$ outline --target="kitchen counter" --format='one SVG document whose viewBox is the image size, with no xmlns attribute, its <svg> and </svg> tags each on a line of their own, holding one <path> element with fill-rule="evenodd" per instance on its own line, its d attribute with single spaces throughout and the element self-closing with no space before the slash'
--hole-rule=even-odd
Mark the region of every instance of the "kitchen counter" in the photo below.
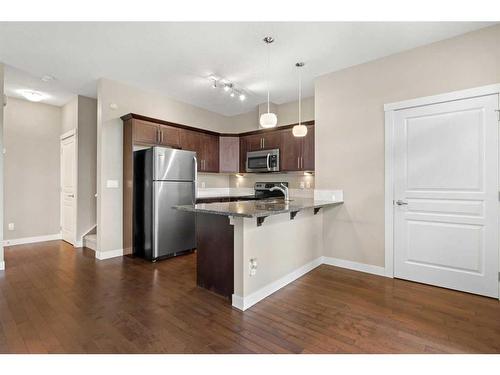
<svg viewBox="0 0 500 375">
<path fill-rule="evenodd" d="M 184 211 L 234 217 L 255 218 L 261 218 L 286 213 L 292 213 L 311 208 L 318 209 L 323 207 L 339 205 L 343 203 L 343 201 L 318 200 L 313 198 L 293 198 L 287 202 L 282 199 L 269 199 L 245 201 L 227 202 L 201 203 L 194 205 L 188 205 L 176 206 L 173 208 Z"/>
</svg>

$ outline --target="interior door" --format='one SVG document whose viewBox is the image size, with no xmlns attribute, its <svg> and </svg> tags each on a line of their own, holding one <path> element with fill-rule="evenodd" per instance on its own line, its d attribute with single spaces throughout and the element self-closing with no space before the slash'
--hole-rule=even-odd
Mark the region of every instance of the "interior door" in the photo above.
<svg viewBox="0 0 500 375">
<path fill-rule="evenodd" d="M 496 110 L 498 110 L 498 95 L 465 99 L 396 111 L 395 116 L 395 179 L 394 194 L 395 198 L 394 229 L 394 273 L 395 277 L 498 298 L 499 241 L 498 236 L 498 126 Z"/>
<path fill-rule="evenodd" d="M 75 136 L 73 135 L 62 140 L 61 141 L 61 225 L 62 239 L 74 245 L 75 243 L 76 219 L 76 202 L 75 198 L 76 192 L 76 188 L 75 184 L 76 178 L 75 164 L 76 158 Z"/>
</svg>

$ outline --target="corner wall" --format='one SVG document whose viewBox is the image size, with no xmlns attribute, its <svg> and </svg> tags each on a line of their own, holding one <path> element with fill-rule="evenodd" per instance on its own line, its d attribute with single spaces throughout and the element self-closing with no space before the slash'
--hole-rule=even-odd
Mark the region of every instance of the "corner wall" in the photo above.
<svg viewBox="0 0 500 375">
<path fill-rule="evenodd" d="M 60 232 L 60 145 L 61 107 L 9 97 L 4 112 L 4 198 L 4 239 L 9 240 L 48 236 L 57 236 Z M 15 224 L 14 231 L 8 228 L 9 223 Z"/>
<path fill-rule="evenodd" d="M 324 211 L 324 239 L 326 256 L 384 267 L 384 113 L 383 104 L 486 85 L 500 83 L 500 26 L 493 26 L 381 59 L 319 77 L 315 82 L 316 187 L 320 189 L 338 188 L 344 190 L 345 205 Z"/>
<path fill-rule="evenodd" d="M 4 200 L 3 193 L 4 178 L 3 163 L 3 152 L 0 152 L 0 270 L 3 270 L 5 268 L 3 243 L 4 237 L 3 231 L 4 213 L 4 208 L 3 204 Z M 4 112 L 4 105 L 3 107 L 4 99 L 4 65 L 0 61 L 0 150 L 3 150 L 4 145 L 3 140 L 3 132 L 4 128 L 3 124 Z"/>
</svg>

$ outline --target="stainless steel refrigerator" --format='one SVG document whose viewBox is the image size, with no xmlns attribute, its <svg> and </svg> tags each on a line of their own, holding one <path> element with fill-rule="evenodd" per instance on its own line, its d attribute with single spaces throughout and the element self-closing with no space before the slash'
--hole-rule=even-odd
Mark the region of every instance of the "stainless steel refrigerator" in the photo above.
<svg viewBox="0 0 500 375">
<path fill-rule="evenodd" d="M 195 225 L 195 217 L 193 213 L 179 211 L 171 208 L 176 205 L 189 205 L 195 203 L 196 197 L 197 160 L 195 152 L 159 147 L 154 147 L 134 152 L 133 227 L 134 254 L 153 261 L 161 258 L 174 256 L 196 248 Z"/>
</svg>

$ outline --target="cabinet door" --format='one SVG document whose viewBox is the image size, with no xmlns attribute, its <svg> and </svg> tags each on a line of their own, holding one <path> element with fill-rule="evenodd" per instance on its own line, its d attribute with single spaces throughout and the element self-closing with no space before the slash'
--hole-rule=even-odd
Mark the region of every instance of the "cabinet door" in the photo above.
<svg viewBox="0 0 500 375">
<path fill-rule="evenodd" d="M 167 146 L 175 148 L 180 148 L 180 132 L 178 128 L 173 127 L 164 125 L 160 125 L 159 128 L 160 129 L 159 144 L 163 146 Z"/>
<path fill-rule="evenodd" d="M 250 152 L 251 151 L 257 151 L 263 149 L 262 144 L 262 135 L 260 134 L 254 134 L 256 135 L 251 135 L 245 136 L 243 137 L 245 141 L 246 145 L 246 150 Z"/>
<path fill-rule="evenodd" d="M 277 130 L 278 131 L 274 131 L 267 133 L 263 133 L 261 136 L 262 140 L 263 139 L 262 143 L 263 147 L 262 148 L 266 150 L 273 149 L 279 149 L 281 145 L 281 131 Z"/>
<path fill-rule="evenodd" d="M 219 172 L 219 137 L 214 135 L 206 134 L 201 133 L 203 146 L 203 171 L 208 172 Z"/>
<path fill-rule="evenodd" d="M 202 171 L 202 164 L 201 160 L 203 156 L 203 152 L 202 141 L 199 133 L 194 131 L 188 130 L 182 130 L 180 133 L 180 145 L 183 150 L 193 151 L 196 152 L 198 171 Z"/>
<path fill-rule="evenodd" d="M 133 143 L 139 143 L 144 144 L 153 145 L 157 144 L 159 136 L 158 133 L 158 125 L 153 123 L 145 122 L 147 121 L 133 120 Z"/>
<path fill-rule="evenodd" d="M 219 171 L 229 173 L 235 173 L 239 172 L 239 165 L 240 161 L 239 155 L 240 143 L 238 137 L 228 137 L 224 136 L 219 138 Z"/>
<path fill-rule="evenodd" d="M 310 171 L 314 171 L 315 167 L 315 138 L 314 133 L 315 129 L 314 126 L 307 126 L 308 130 L 307 135 L 303 138 L 302 157 L 302 170 Z"/>
<path fill-rule="evenodd" d="M 302 149 L 302 139 L 294 136 L 291 129 L 288 129 L 281 132 L 280 162 L 280 171 L 296 171 L 301 169 L 301 164 L 300 160 Z"/>
<path fill-rule="evenodd" d="M 245 137 L 240 137 L 239 141 L 240 147 L 240 152 L 239 150 L 240 156 L 240 164 L 239 169 L 240 173 L 246 173 L 246 160 L 247 148 L 246 141 Z"/>
</svg>

